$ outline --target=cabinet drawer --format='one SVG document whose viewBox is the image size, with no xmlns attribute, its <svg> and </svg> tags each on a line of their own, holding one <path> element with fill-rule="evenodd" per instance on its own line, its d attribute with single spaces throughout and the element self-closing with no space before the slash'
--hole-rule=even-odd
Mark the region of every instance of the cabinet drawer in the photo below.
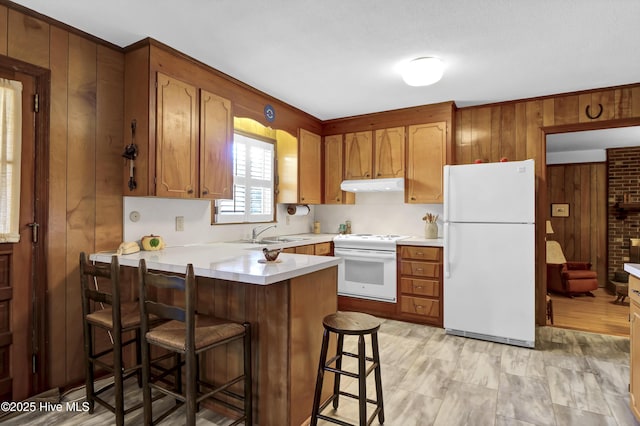
<svg viewBox="0 0 640 426">
<path fill-rule="evenodd" d="M 401 275 L 408 275 L 426 277 L 435 278 L 439 278 L 440 274 L 440 270 L 441 264 L 436 263 L 422 262 L 404 261 L 400 261 L 400 271 Z"/>
<path fill-rule="evenodd" d="M 319 243 L 315 244 L 315 255 L 321 255 L 319 256 L 326 255 L 330 255 L 331 251 L 331 244 L 330 242 L 326 242 L 324 243 Z"/>
<path fill-rule="evenodd" d="M 309 244 L 311 245 L 307 245 L 299 246 L 295 247 L 295 253 L 297 254 L 314 255 L 315 253 L 315 249 L 313 244 Z"/>
<path fill-rule="evenodd" d="M 426 260 L 440 262 L 442 250 L 438 247 L 407 246 L 400 246 L 400 252 L 401 258 L 405 259 L 409 259 Z"/>
<path fill-rule="evenodd" d="M 400 301 L 401 307 L 400 305 L 401 312 L 433 318 L 438 318 L 440 310 L 440 302 L 436 300 L 424 298 L 408 296 L 401 296 Z"/>
<path fill-rule="evenodd" d="M 439 287 L 439 281 L 429 280 L 423 280 L 407 278 L 402 277 L 400 282 L 400 286 L 401 293 L 432 297 L 436 298 L 440 298 Z"/>
</svg>

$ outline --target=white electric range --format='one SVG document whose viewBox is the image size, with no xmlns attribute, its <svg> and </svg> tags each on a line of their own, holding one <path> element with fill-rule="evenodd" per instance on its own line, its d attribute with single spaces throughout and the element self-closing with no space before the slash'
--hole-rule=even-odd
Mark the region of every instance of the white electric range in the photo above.
<svg viewBox="0 0 640 426">
<path fill-rule="evenodd" d="M 397 277 L 396 242 L 410 237 L 399 235 L 353 234 L 342 234 L 334 237 L 334 255 L 343 258 L 344 264 L 340 265 L 338 275 L 338 295 L 395 303 L 397 297 Z"/>
</svg>

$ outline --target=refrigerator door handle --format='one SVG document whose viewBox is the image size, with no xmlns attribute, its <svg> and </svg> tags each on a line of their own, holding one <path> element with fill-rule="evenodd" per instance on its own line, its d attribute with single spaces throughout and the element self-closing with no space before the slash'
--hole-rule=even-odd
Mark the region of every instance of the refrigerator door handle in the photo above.
<svg viewBox="0 0 640 426">
<path fill-rule="evenodd" d="M 450 275 L 449 252 L 449 245 L 450 247 L 449 238 L 449 222 L 445 222 L 444 225 L 444 266 L 443 264 L 444 272 L 444 277 L 449 279 Z"/>
</svg>

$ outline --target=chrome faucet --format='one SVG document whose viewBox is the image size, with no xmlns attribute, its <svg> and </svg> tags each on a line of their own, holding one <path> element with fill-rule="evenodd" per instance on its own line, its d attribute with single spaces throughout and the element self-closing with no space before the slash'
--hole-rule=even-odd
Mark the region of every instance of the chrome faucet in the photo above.
<svg viewBox="0 0 640 426">
<path fill-rule="evenodd" d="M 257 237 L 261 234 L 267 230 L 271 228 L 275 228 L 278 226 L 274 224 L 275 225 L 269 225 L 264 228 L 260 230 L 259 231 L 259 227 L 256 227 L 252 229 L 252 242 L 257 242 Z"/>
</svg>

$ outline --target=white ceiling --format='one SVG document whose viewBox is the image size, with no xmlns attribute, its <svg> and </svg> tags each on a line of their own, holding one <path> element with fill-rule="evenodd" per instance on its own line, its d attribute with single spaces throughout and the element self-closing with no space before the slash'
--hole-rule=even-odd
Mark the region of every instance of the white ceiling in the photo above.
<svg viewBox="0 0 640 426">
<path fill-rule="evenodd" d="M 640 82 L 639 29 L 640 1 L 636 0 L 447 0 L 271 0 L 81 0 L 16 0 L 22 5 L 122 47 L 150 36 L 256 88 L 290 104 L 322 120 L 453 100 L 459 107 Z M 397 69 L 402 62 L 421 56 L 437 56 L 447 64 L 442 81 L 427 87 L 409 87 L 402 82 Z"/>
</svg>

